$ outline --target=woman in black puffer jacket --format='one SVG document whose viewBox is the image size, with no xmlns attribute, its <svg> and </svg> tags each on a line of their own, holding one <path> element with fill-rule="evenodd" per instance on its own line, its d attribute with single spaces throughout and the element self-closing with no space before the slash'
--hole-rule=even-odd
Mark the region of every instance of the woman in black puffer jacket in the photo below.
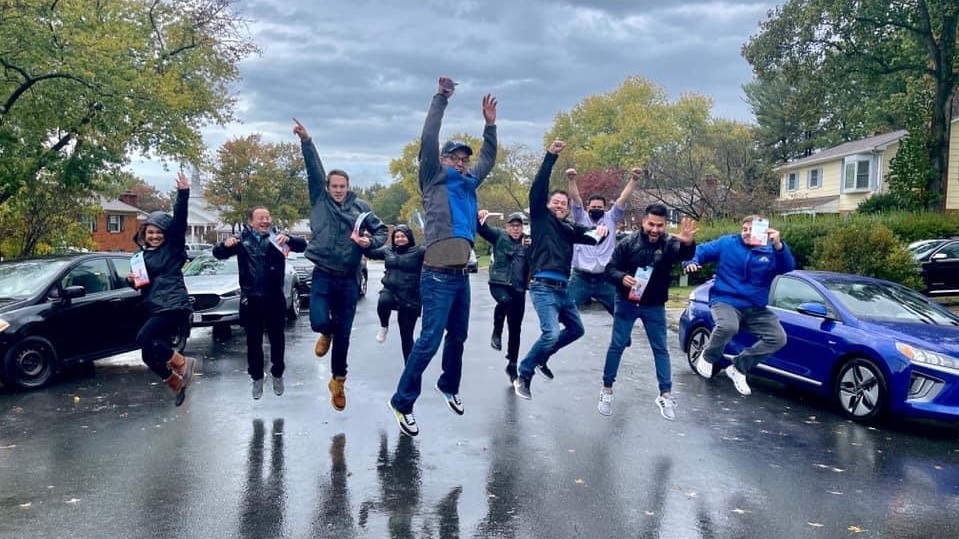
<svg viewBox="0 0 959 539">
<path fill-rule="evenodd" d="M 400 332 L 404 364 L 414 344 L 413 331 L 421 312 L 420 283 L 420 275 L 426 248 L 416 246 L 413 234 L 407 225 L 401 224 L 394 227 L 389 245 L 370 251 L 367 255 L 369 259 L 385 260 L 385 274 L 382 280 L 383 288 L 380 292 L 377 308 L 381 326 L 376 336 L 378 342 L 383 343 L 387 335 L 391 311 L 397 311 L 397 320 Z"/>
</svg>

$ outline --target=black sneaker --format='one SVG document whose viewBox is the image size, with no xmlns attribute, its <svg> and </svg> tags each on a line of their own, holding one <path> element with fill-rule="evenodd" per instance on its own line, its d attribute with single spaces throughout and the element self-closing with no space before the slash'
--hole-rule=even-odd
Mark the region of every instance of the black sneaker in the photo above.
<svg viewBox="0 0 959 539">
<path fill-rule="evenodd" d="M 516 395 L 522 398 L 529 400 L 531 399 L 530 380 L 525 379 L 522 377 L 518 377 L 513 384 Z"/>
<path fill-rule="evenodd" d="M 502 347 L 502 342 L 501 335 L 493 333 L 491 337 L 491 341 L 490 342 L 491 346 L 494 350 L 501 351 Z"/>
<path fill-rule="evenodd" d="M 554 374 L 551 370 L 546 364 L 536 366 L 537 370 L 547 379 L 552 380 L 554 379 Z"/>
<path fill-rule="evenodd" d="M 509 378 L 511 386 L 518 377 L 517 366 L 515 362 L 511 362 L 506 366 L 505 371 Z"/>
<path fill-rule="evenodd" d="M 451 411 L 458 415 L 463 415 L 465 410 L 464 406 L 458 394 L 449 393 L 442 390 L 438 385 L 434 386 L 437 392 L 442 395 Z"/>
</svg>

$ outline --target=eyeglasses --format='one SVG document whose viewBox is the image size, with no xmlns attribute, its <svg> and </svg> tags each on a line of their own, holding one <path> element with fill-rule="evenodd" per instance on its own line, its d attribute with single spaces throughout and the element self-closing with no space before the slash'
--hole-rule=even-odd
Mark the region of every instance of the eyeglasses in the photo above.
<svg viewBox="0 0 959 539">
<path fill-rule="evenodd" d="M 470 157 L 465 155 L 460 156 L 451 154 L 444 156 L 449 160 L 454 163 L 466 164 L 470 161 Z"/>
</svg>

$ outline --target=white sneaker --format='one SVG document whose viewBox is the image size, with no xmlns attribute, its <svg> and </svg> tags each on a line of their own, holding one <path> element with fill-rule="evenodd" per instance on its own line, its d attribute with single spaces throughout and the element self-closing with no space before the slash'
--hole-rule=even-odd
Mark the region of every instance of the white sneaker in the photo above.
<svg viewBox="0 0 959 539">
<path fill-rule="evenodd" d="M 655 403 L 660 410 L 662 416 L 669 421 L 675 420 L 675 408 L 676 404 L 671 396 L 667 397 L 660 396 L 655 399 Z"/>
<path fill-rule="evenodd" d="M 704 378 L 709 379 L 712 377 L 713 369 L 713 365 L 704 358 L 704 355 L 702 349 L 694 354 L 695 358 L 694 366 L 697 373 Z"/>
<path fill-rule="evenodd" d="M 376 340 L 380 343 L 386 342 L 385 341 L 388 331 L 388 327 L 380 327 L 376 335 Z"/>
<path fill-rule="evenodd" d="M 613 397 L 613 392 L 611 388 L 604 388 L 601 391 L 600 398 L 598 404 L 598 410 L 601 415 L 608 416 L 612 416 L 612 407 L 611 405 Z"/>
<path fill-rule="evenodd" d="M 736 389 L 741 395 L 746 396 L 751 395 L 751 390 L 747 382 L 746 376 L 737 369 L 734 365 L 729 365 L 724 371 L 728 377 L 732 380 Z"/>
</svg>

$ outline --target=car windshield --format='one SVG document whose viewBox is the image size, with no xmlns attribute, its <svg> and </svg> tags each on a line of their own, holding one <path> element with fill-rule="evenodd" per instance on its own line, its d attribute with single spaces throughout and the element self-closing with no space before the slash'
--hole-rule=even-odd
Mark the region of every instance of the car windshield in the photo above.
<svg viewBox="0 0 959 539">
<path fill-rule="evenodd" d="M 49 286 L 51 281 L 69 261 L 65 260 L 33 260 L 31 261 L 13 262 L 0 264 L 0 298 L 7 299 L 22 299 L 33 295 Z"/>
<path fill-rule="evenodd" d="M 212 256 L 200 256 L 195 259 L 186 265 L 183 270 L 184 276 L 212 275 L 233 274 L 238 274 L 237 257 L 231 257 L 225 260 L 219 260 Z"/>
<path fill-rule="evenodd" d="M 930 252 L 934 250 L 943 243 L 941 240 L 926 240 L 928 241 L 918 242 L 907 247 L 914 259 L 919 259 Z"/>
<path fill-rule="evenodd" d="M 837 280 L 821 283 L 835 295 L 839 302 L 854 315 L 859 318 L 877 320 L 892 320 L 904 322 L 913 322 L 937 325 L 948 325 L 959 326 L 959 317 L 942 307 L 928 300 L 916 292 L 901 286 L 890 283 Z"/>
</svg>

